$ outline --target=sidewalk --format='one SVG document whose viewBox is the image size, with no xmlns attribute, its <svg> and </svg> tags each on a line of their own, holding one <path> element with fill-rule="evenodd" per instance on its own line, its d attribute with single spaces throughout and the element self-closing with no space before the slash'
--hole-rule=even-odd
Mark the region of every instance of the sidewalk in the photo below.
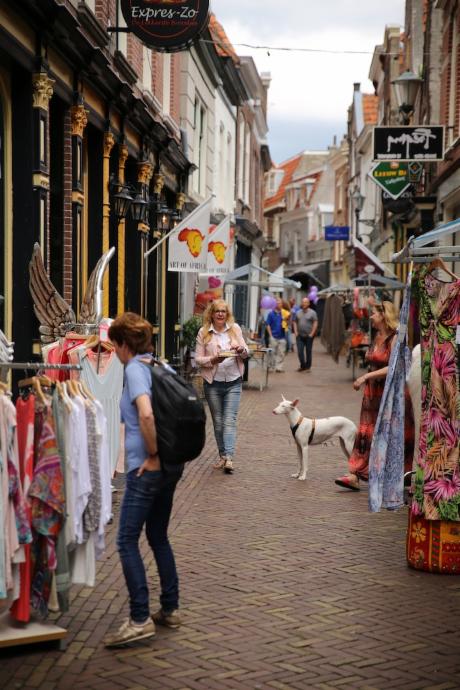
<svg viewBox="0 0 460 690">
<path fill-rule="evenodd" d="M 210 469 L 217 452 L 211 434 L 202 457 L 190 464 L 178 491 L 171 531 L 181 582 L 181 603 L 184 624 L 179 631 L 158 628 L 155 640 L 111 652 L 103 647 L 101 639 L 127 615 L 127 595 L 114 543 L 121 492 L 116 494 L 115 521 L 109 532 L 106 559 L 100 564 L 96 589 L 76 589 L 70 612 L 56 621 L 68 630 L 68 647 L 63 653 L 47 645 L 5 650 L 0 653 L 0 687 L 6 690 L 118 690 L 266 690 L 315 689 L 370 690 L 443 690 L 460 688 L 460 577 L 424 574 L 406 568 L 405 537 L 407 510 L 370 514 L 367 510 L 367 489 L 355 494 L 334 486 L 334 478 L 346 471 L 346 463 L 338 444 L 311 448 L 308 478 L 303 483 L 289 477 L 296 470 L 297 456 L 286 418 L 270 414 L 281 397 L 300 399 L 299 407 L 305 416 L 345 415 L 357 422 L 362 394 L 352 390 L 350 371 L 324 354 L 322 346 L 316 343 L 312 374 L 296 373 L 297 357 L 288 354 L 285 374 L 272 374 L 267 391 L 245 390 L 240 412 L 237 469 L 232 477 Z M 155 565 L 147 558 L 152 579 L 152 610 L 157 609 Z"/>
</svg>

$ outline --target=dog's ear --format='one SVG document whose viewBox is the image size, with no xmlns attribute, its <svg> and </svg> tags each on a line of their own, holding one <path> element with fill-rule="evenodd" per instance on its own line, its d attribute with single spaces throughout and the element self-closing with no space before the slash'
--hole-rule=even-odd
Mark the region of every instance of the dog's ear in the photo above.
<svg viewBox="0 0 460 690">
<path fill-rule="evenodd" d="M 299 401 L 299 399 L 296 399 L 291 403 L 292 407 L 296 407 L 298 405 Z"/>
</svg>

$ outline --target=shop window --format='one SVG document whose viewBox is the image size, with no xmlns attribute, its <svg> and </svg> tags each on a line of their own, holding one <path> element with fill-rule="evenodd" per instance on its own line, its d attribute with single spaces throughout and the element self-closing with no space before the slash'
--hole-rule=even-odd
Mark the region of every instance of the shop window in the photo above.
<svg viewBox="0 0 460 690">
<path fill-rule="evenodd" d="M 194 114 L 194 162 L 198 169 L 194 172 L 193 181 L 193 188 L 200 196 L 204 197 L 206 192 L 206 166 L 207 158 L 206 154 L 207 142 L 207 116 L 206 109 L 202 101 L 198 97 L 195 99 Z"/>
</svg>

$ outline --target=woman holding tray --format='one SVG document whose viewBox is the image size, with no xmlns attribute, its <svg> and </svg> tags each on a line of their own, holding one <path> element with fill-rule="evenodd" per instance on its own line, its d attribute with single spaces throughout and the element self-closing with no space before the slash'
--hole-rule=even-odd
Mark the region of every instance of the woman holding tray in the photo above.
<svg viewBox="0 0 460 690">
<path fill-rule="evenodd" d="M 209 305 L 203 316 L 203 325 L 197 335 L 195 359 L 204 380 L 204 392 L 212 417 L 216 441 L 219 452 L 219 461 L 214 465 L 214 469 L 222 469 L 230 475 L 233 471 L 233 461 L 236 437 L 236 424 L 241 394 L 244 365 L 243 360 L 248 357 L 248 350 L 239 325 L 235 323 L 230 307 L 222 300 L 216 300 Z"/>
</svg>

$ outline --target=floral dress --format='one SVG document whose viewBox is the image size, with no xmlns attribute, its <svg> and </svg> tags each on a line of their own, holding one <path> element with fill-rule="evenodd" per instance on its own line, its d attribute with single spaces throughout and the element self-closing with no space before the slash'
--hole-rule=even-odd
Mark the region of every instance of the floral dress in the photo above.
<svg viewBox="0 0 460 690">
<path fill-rule="evenodd" d="M 366 380 L 363 394 L 363 398 L 358 431 L 356 436 L 353 450 L 349 460 L 349 472 L 367 481 L 369 473 L 369 457 L 380 406 L 385 386 L 385 378 Z M 390 360 L 391 348 L 394 333 L 392 333 L 382 342 L 371 346 L 366 356 L 370 371 L 375 371 L 387 366 Z M 405 394 L 406 404 L 406 409 L 404 439 L 405 447 L 405 465 L 411 466 L 413 455 L 414 431 L 412 409 L 407 389 Z"/>
<path fill-rule="evenodd" d="M 420 428 L 420 436 L 412 505 L 412 514 L 421 515 L 430 520 L 460 520 L 460 476 L 459 455 L 460 437 L 459 346 L 456 342 L 457 330 L 460 323 L 460 280 L 449 282 L 440 281 L 429 272 L 428 267 L 424 266 L 416 274 L 413 287 L 418 302 L 421 337 L 422 367 L 422 406 Z"/>
</svg>

